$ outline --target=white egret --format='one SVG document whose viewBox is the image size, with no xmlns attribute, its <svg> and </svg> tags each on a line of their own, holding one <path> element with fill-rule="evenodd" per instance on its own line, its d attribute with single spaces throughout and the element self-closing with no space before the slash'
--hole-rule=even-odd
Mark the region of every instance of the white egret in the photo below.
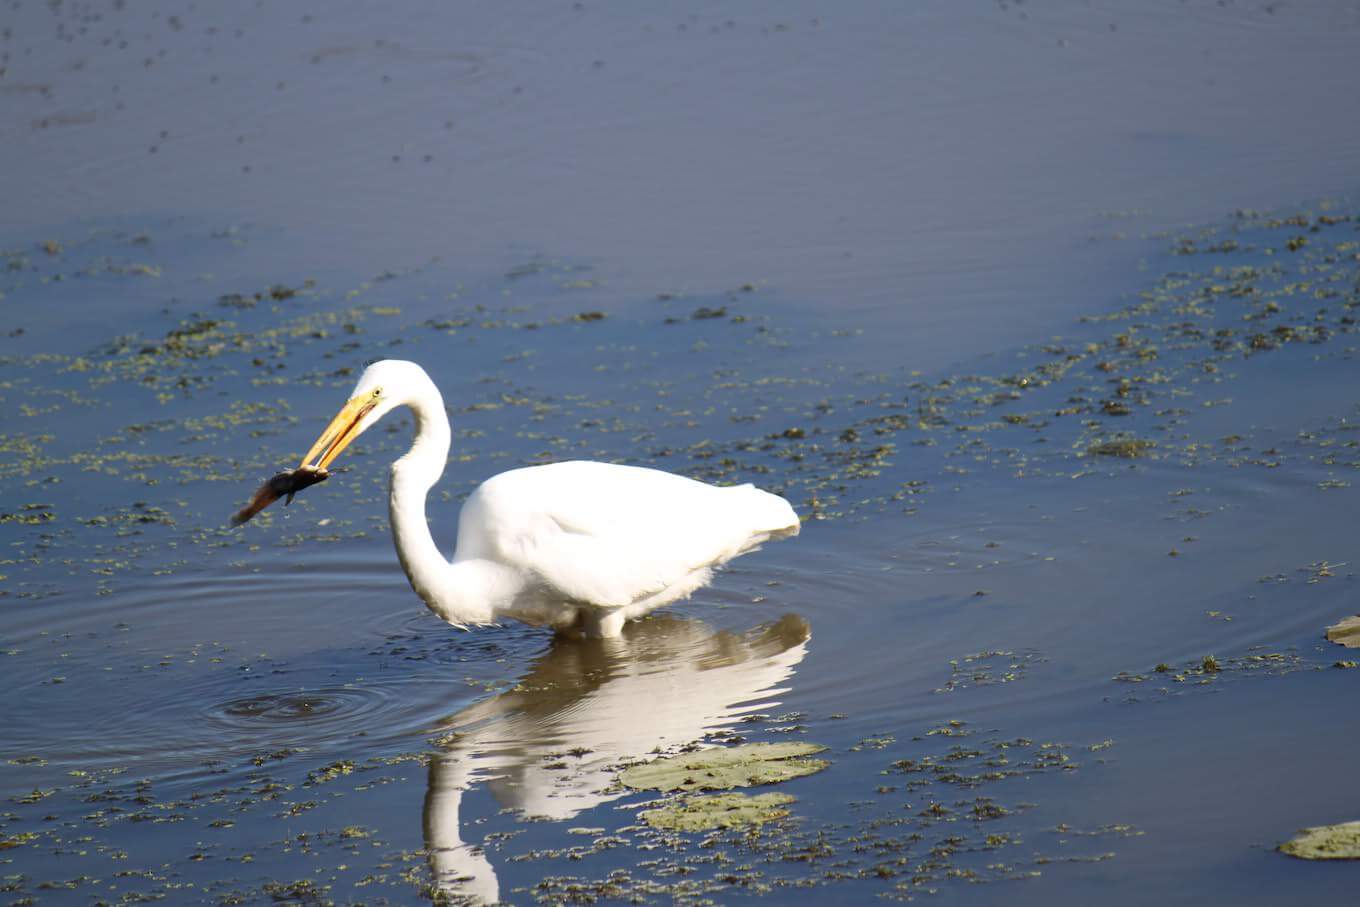
<svg viewBox="0 0 1360 907">
<path fill-rule="evenodd" d="M 687 596 L 710 581 L 715 567 L 768 541 L 796 534 L 801 523 L 787 500 L 751 486 L 719 487 L 654 469 L 586 461 L 564 462 L 510 470 L 484 481 L 462 506 L 453 561 L 445 560 L 432 538 L 425 514 L 426 495 L 444 471 L 452 435 L 441 394 L 424 370 L 412 362 L 386 359 L 366 368 L 352 395 L 301 462 L 324 471 L 353 440 L 392 410 L 405 405 L 415 414 L 415 439 L 409 451 L 392 465 L 389 510 L 397 555 L 413 589 L 436 615 L 458 627 L 492 624 L 505 617 L 591 637 L 617 637 L 625 621 Z"/>
</svg>

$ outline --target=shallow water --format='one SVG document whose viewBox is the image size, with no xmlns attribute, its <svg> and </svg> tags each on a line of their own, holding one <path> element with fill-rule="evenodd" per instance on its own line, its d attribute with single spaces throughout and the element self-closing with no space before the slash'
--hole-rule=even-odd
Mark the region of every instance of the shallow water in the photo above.
<svg viewBox="0 0 1360 907">
<path fill-rule="evenodd" d="M 1322 629 L 1355 611 L 1354 473 L 1360 462 L 1355 326 L 1360 306 L 1356 128 L 1336 73 L 1352 71 L 1360 10 L 1193 4 L 1029 10 L 1028 4 L 830 12 L 784 8 L 747 21 L 715 8 L 496 12 L 455 22 L 439 7 L 376 23 L 365 9 L 259 9 L 232 21 L 169 5 L 106 10 L 12 4 L 0 98 L 16 134 L 0 158 L 21 180 L 5 210 L 0 354 L 0 659 L 8 685 L 0 747 L 0 883 L 13 898 L 55 903 L 161 897 L 177 902 L 667 899 L 834 901 L 935 896 L 955 903 L 1292 901 L 1353 891 L 1353 867 L 1304 864 L 1273 852 L 1297 827 L 1354 819 L 1355 671 Z M 329 481 L 231 531 L 225 523 L 263 477 L 298 458 L 372 357 L 414 358 L 429 369 L 450 403 L 455 451 L 429 509 L 438 539 L 451 548 L 458 503 L 486 475 L 528 462 L 583 457 L 647 464 L 719 482 L 752 480 L 788 496 L 806 520 L 802 535 L 738 560 L 703 592 L 608 643 L 557 642 L 525 626 L 459 633 L 425 612 L 404 583 L 385 528 L 385 466 L 410 440 L 401 416 L 356 443 Z M 649 830 L 636 815 L 657 797 L 618 786 L 618 766 L 692 744 L 791 739 L 827 745 L 830 769 L 777 786 L 799 798 L 788 818 L 751 834 L 682 835 Z"/>
</svg>

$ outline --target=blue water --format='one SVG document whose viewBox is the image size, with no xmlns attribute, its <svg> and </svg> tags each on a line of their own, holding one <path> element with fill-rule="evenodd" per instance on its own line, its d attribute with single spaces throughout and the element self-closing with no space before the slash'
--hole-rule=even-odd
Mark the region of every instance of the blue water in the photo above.
<svg viewBox="0 0 1360 907">
<path fill-rule="evenodd" d="M 0 103 L 14 135 L 0 155 L 14 181 L 0 224 L 0 490 L 0 664 L 9 683 L 0 746 L 0 877 L 11 896 L 49 904 L 160 895 L 171 901 L 643 898 L 836 902 L 927 894 L 961 903 L 1271 901 L 1344 896 L 1351 867 L 1302 863 L 1273 851 L 1299 827 L 1355 819 L 1348 704 L 1359 674 L 1322 631 L 1354 610 L 1356 209 L 1354 128 L 1336 74 L 1352 70 L 1357 11 L 1202 5 L 812 9 L 449 10 L 317 7 L 211 13 L 167 4 L 128 10 L 16 5 L 1 39 Z M 786 495 L 806 520 L 802 535 L 738 560 L 705 590 L 609 646 L 558 642 L 524 626 L 458 633 L 423 610 L 398 569 L 385 524 L 386 465 L 410 440 L 400 414 L 355 444 L 332 479 L 234 531 L 225 523 L 260 480 L 305 451 L 372 357 L 411 358 L 427 367 L 448 400 L 455 448 L 429 509 L 437 540 L 451 551 L 459 501 L 487 475 L 527 463 L 582 457 L 650 465 L 718 482 L 751 481 Z M 615 786 L 618 763 L 694 743 L 736 740 L 823 743 L 831 768 L 780 786 L 798 798 L 789 818 L 754 835 L 666 836 L 636 822 L 651 797 Z M 1152 442 L 1131 459 L 1094 452 L 1118 439 Z"/>
</svg>

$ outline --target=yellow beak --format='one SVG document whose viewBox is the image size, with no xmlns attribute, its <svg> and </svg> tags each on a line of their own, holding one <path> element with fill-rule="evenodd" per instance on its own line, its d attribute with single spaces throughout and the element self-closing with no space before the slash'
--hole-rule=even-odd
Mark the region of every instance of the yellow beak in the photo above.
<svg viewBox="0 0 1360 907">
<path fill-rule="evenodd" d="M 357 437 L 360 420 L 372 410 L 376 403 L 372 398 L 365 396 L 350 399 L 330 423 L 302 460 L 300 467 L 305 467 L 316 458 L 315 468 L 324 469 Z"/>
</svg>

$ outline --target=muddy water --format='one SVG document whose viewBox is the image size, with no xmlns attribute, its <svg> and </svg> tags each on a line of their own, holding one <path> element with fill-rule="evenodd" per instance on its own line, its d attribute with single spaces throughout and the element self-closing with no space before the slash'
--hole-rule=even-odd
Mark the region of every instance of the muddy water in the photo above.
<svg viewBox="0 0 1360 907">
<path fill-rule="evenodd" d="M 15 137 L 0 153 L 17 182 L 6 210 L 0 355 L 0 659 L 7 685 L 0 748 L 0 877 L 10 898 L 56 903 L 148 897 L 195 902 L 770 898 L 781 903 L 937 896 L 958 903 L 1292 901 L 1353 891 L 1351 867 L 1302 864 L 1272 850 L 1300 826 L 1354 819 L 1355 670 L 1322 629 L 1355 611 L 1354 475 L 1360 460 L 1355 321 L 1360 315 L 1355 126 L 1334 73 L 1353 70 L 1356 10 L 1182 4 L 1139 8 L 796 11 L 738 20 L 718 9 L 514 11 L 458 22 L 436 7 L 376 23 L 361 9 L 217 11 L 13 5 L 0 96 Z M 708 590 L 609 643 L 562 643 L 520 626 L 460 634 L 423 611 L 398 570 L 385 523 L 385 467 L 410 440 L 400 415 L 355 444 L 332 479 L 234 531 L 225 523 L 263 477 L 298 458 L 372 357 L 422 362 L 449 400 L 455 451 L 429 507 L 437 538 L 450 548 L 459 501 L 486 475 L 527 463 L 580 456 L 652 465 L 715 481 L 753 480 L 787 495 L 807 521 L 802 535 L 737 561 Z M 779 786 L 798 798 L 788 818 L 753 833 L 668 834 L 637 820 L 655 798 L 617 785 L 618 765 L 700 742 L 805 740 L 828 746 L 829 769 Z"/>
</svg>

